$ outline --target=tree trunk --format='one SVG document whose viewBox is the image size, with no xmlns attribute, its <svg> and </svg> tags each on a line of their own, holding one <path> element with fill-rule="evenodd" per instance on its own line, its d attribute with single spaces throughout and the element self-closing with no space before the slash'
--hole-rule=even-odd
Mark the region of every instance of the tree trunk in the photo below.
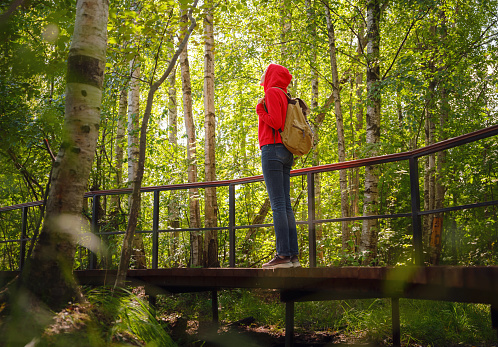
<svg viewBox="0 0 498 347">
<path fill-rule="evenodd" d="M 134 60 L 130 62 L 130 67 L 132 72 L 131 75 L 130 85 L 128 99 L 128 125 L 127 129 L 128 147 L 128 185 L 131 186 L 132 182 L 135 181 L 137 172 L 139 151 L 139 128 L 140 110 L 139 112 L 140 96 L 140 66 L 135 64 Z"/>
<path fill-rule="evenodd" d="M 124 145 L 125 127 L 124 122 L 127 112 L 128 97 L 127 96 L 127 89 L 128 88 L 124 87 L 120 94 L 116 131 L 115 154 L 114 162 L 115 168 L 115 175 L 114 188 L 121 188 L 123 181 L 122 177 L 123 169 L 124 149 Z M 120 202 L 119 195 L 112 195 L 111 198 L 111 211 L 115 211 L 119 210 L 119 206 Z"/>
<path fill-rule="evenodd" d="M 291 0 L 281 0 L 281 26 L 282 30 L 281 31 L 281 56 L 280 60 L 282 65 L 287 66 L 289 62 L 291 57 L 289 53 L 289 46 L 287 43 L 292 28 L 291 15 Z"/>
<path fill-rule="evenodd" d="M 362 138 L 359 137 L 363 128 L 364 121 L 363 92 L 364 92 L 363 79 L 364 72 L 360 70 L 355 74 L 354 86 L 356 93 L 356 116 L 355 133 L 356 135 L 354 148 L 361 148 L 361 144 L 363 143 Z M 351 182 L 351 216 L 360 216 L 360 168 L 353 168 L 351 174 L 352 175 Z M 364 27 L 363 22 L 361 22 L 358 29 L 357 48 L 356 52 L 358 57 L 361 57 L 363 53 L 365 44 Z M 355 221 L 352 228 L 354 232 L 354 239 L 357 250 L 361 239 L 361 222 Z M 353 159 L 358 159 L 357 150 L 353 150 Z"/>
<path fill-rule="evenodd" d="M 138 219 L 138 213 L 140 205 L 140 191 L 143 178 L 147 142 L 146 139 L 148 123 L 152 109 L 154 94 L 171 72 L 181 51 L 183 50 L 191 33 L 196 26 L 196 22 L 192 15 L 192 9 L 188 13 L 191 24 L 185 32 L 185 35 L 182 40 L 174 55 L 170 61 L 168 67 L 160 79 L 152 84 L 149 89 L 146 106 L 140 131 L 139 156 L 138 168 L 136 178 L 132 185 L 131 204 L 127 228 L 124 239 L 123 244 L 120 261 L 116 278 L 115 287 L 123 287 L 125 284 L 126 276 L 131 256 L 132 247 L 132 243 Z M 196 7 L 198 1 L 195 0 L 192 8 Z"/>
<path fill-rule="evenodd" d="M 177 114 L 178 116 L 177 107 L 176 73 L 176 65 L 168 79 L 169 86 L 168 91 L 168 135 L 169 143 L 176 149 L 178 144 L 177 131 L 178 127 Z M 169 212 L 168 214 L 170 227 L 174 229 L 180 228 L 180 214 L 178 200 L 178 193 L 174 190 L 170 192 L 170 200 L 168 206 Z M 172 239 L 170 250 L 170 254 L 174 255 L 177 253 L 178 241 L 180 233 L 176 231 L 171 233 Z M 175 55 L 172 47 L 169 56 Z M 178 265 L 176 261 L 174 265 Z"/>
<path fill-rule="evenodd" d="M 215 155 L 216 145 L 215 122 L 214 83 L 214 44 L 213 21 L 212 6 L 212 1 L 207 1 L 206 6 L 208 7 L 204 20 L 204 36 L 205 44 L 204 67 L 204 99 L 205 121 L 205 181 L 216 181 L 216 166 Z M 217 230 L 207 230 L 204 235 L 204 267 L 219 267 Z M 217 228 L 217 214 L 218 210 L 217 201 L 216 187 L 210 187 L 205 189 L 205 224 L 206 228 Z"/>
<path fill-rule="evenodd" d="M 264 221 L 271 207 L 271 204 L 269 198 L 267 197 L 261 206 L 260 209 L 257 214 L 253 219 L 252 224 L 253 225 L 263 224 Z M 245 240 L 249 240 L 252 239 L 259 229 L 260 228 L 250 228 L 246 234 L 245 239 Z"/>
<path fill-rule="evenodd" d="M 128 177 L 129 187 L 131 188 L 132 182 L 136 181 L 136 177 L 138 169 L 139 151 L 140 95 L 140 66 L 136 63 L 137 59 L 134 59 L 130 64 L 131 72 L 132 70 L 131 77 L 128 101 Z M 132 260 L 133 268 L 142 269 L 147 268 L 143 239 L 141 234 L 135 234 L 133 238 L 132 251 Z"/>
<path fill-rule="evenodd" d="M 434 209 L 440 209 L 444 208 L 444 200 L 446 188 L 443 182 L 445 173 L 446 161 L 446 151 L 436 152 L 434 192 Z M 430 263 L 438 266 L 442 248 L 443 220 L 444 213 L 439 213 L 434 215 L 434 220 L 433 225 L 438 227 L 432 229 L 430 253 Z M 439 97 L 440 101 L 439 120 L 439 128 L 437 142 L 444 141 L 447 137 L 445 134 L 445 129 L 450 107 L 448 100 L 448 90 L 443 86 L 441 86 Z M 441 41 L 443 42 L 447 39 L 446 24 L 446 18 L 445 13 L 441 10 L 440 15 L 442 22 L 441 28 L 437 31 L 441 34 Z M 444 61 L 440 61 L 440 69 L 444 68 Z"/>
<path fill-rule="evenodd" d="M 319 89 L 318 70 L 315 38 L 317 37 L 316 28 L 313 23 L 315 15 L 311 0 L 305 0 L 305 6 L 309 24 L 307 29 L 310 40 L 310 63 L 311 67 L 310 72 L 311 76 L 311 98 L 310 107 L 312 111 L 318 108 Z M 317 172 L 314 176 L 315 204 L 315 219 L 322 219 L 321 196 L 321 174 Z M 312 165 L 316 166 L 320 165 L 319 135 L 319 125 L 315 123 L 311 123 L 314 134 L 314 139 L 312 155 Z M 315 224 L 316 240 L 319 244 L 323 237 L 323 224 Z M 317 251 L 317 256 L 319 259 L 323 259 L 324 254 L 322 249 L 318 248 Z"/>
<path fill-rule="evenodd" d="M 88 180 L 94 158 L 99 131 L 107 36 L 108 2 L 100 0 L 79 0 L 77 4 L 74 32 L 68 59 L 64 132 L 64 137 L 53 168 L 50 188 L 43 227 L 31 259 L 23 270 L 22 283 L 33 295 L 54 310 L 59 309 L 74 298 L 76 292 L 76 283 L 71 275 L 76 247 L 75 240 L 79 240 L 81 236 L 83 196 L 87 188 Z"/>
<path fill-rule="evenodd" d="M 379 53 L 380 33 L 379 26 L 381 11 L 380 0 L 369 0 L 367 6 L 367 98 L 368 102 L 367 106 L 366 123 L 366 142 L 370 149 L 368 156 L 370 157 L 379 155 L 377 146 L 380 140 L 380 111 L 381 107 L 380 88 L 380 74 Z M 378 184 L 380 175 L 378 166 L 369 165 L 365 167 L 365 186 L 363 216 L 377 215 L 379 210 L 378 193 Z M 378 236 L 378 219 L 364 219 L 362 227 L 362 234 L 360 246 L 360 250 L 364 255 L 364 263 L 369 264 L 376 255 Z"/>
<path fill-rule="evenodd" d="M 344 130 L 343 117 L 340 94 L 340 89 L 337 65 L 335 38 L 334 25 L 332 22 L 328 6 L 325 6 L 329 47 L 330 60 L 331 66 L 335 114 L 338 138 L 338 158 L 339 162 L 344 162 L 346 157 L 345 152 L 345 145 Z M 347 177 L 347 170 L 339 170 L 339 177 L 341 200 L 341 218 L 349 217 L 349 195 Z M 352 249 L 348 246 L 351 239 L 351 229 L 348 222 L 344 221 L 342 224 L 342 249 L 354 251 L 354 246 Z"/>
<path fill-rule="evenodd" d="M 182 85 L 183 97 L 183 104 L 185 125 L 187 134 L 187 150 L 188 172 L 188 182 L 193 183 L 197 182 L 196 139 L 195 130 L 192 108 L 192 99 L 189 62 L 188 57 L 188 46 L 186 45 L 180 56 L 180 61 Z M 202 232 L 197 231 L 190 232 L 191 252 L 190 266 L 202 266 L 203 244 Z M 190 188 L 189 193 L 190 228 L 201 228 L 199 197 L 199 192 L 197 188 Z M 181 30 L 185 31 L 187 16 L 184 14 L 181 19 Z"/>
<path fill-rule="evenodd" d="M 436 62 L 432 59 L 427 62 L 429 71 L 427 73 L 429 84 L 426 95 L 425 108 L 424 130 L 425 138 L 425 144 L 428 145 L 435 143 L 435 121 L 434 123 L 436 108 L 436 91 L 437 83 L 434 77 L 436 70 Z M 426 156 L 424 162 L 424 210 L 430 210 L 434 209 L 435 195 L 435 181 L 436 159 L 436 155 L 433 153 Z M 434 215 L 426 215 L 422 219 L 423 223 L 422 234 L 423 232 L 424 255 L 425 261 L 430 261 L 431 247 L 431 238 L 433 221 Z M 435 24 L 429 28 L 431 35 L 437 35 L 437 30 Z"/>
</svg>

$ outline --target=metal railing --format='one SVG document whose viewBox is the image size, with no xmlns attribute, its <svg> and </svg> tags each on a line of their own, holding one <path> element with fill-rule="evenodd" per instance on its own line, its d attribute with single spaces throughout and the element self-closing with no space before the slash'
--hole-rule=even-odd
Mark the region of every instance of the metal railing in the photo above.
<svg viewBox="0 0 498 347">
<path fill-rule="evenodd" d="M 422 233 L 421 216 L 431 214 L 494 205 L 498 205 L 498 200 L 455 206 L 441 209 L 424 211 L 420 211 L 420 202 L 418 158 L 431 154 L 490 137 L 498 134 L 498 124 L 483 129 L 411 151 L 331 164 L 299 169 L 291 171 L 291 176 L 306 176 L 307 186 L 307 208 L 308 216 L 306 221 L 299 221 L 298 224 L 306 224 L 308 228 L 309 256 L 309 267 L 316 267 L 316 224 L 369 219 L 380 219 L 406 217 L 412 217 L 413 246 L 415 265 L 423 265 Z M 236 186 L 250 183 L 263 181 L 263 176 L 259 175 L 240 179 L 147 187 L 142 187 L 141 192 L 153 192 L 153 214 L 152 231 L 146 231 L 152 233 L 152 259 L 151 268 L 156 269 L 158 265 L 159 233 L 163 232 L 184 231 L 229 230 L 229 267 L 235 267 L 236 253 L 236 230 L 271 226 L 271 224 L 245 225 L 236 225 L 235 216 Z M 315 174 L 399 161 L 408 161 L 409 166 L 411 201 L 411 211 L 405 213 L 325 219 L 315 219 Z M 161 191 L 184 190 L 195 188 L 207 188 L 210 187 L 229 187 L 229 199 L 228 226 L 213 228 L 188 228 L 159 230 L 159 200 Z M 13 210 L 22 209 L 22 217 L 21 238 L 14 240 L 2 240 L 0 243 L 19 242 L 20 248 L 20 268 L 24 264 L 26 242 L 31 239 L 26 238 L 27 230 L 27 216 L 29 208 L 42 205 L 43 201 L 37 201 L 0 208 L 0 213 Z M 104 196 L 130 194 L 132 189 L 116 189 L 112 190 L 91 191 L 84 194 L 85 198 L 93 198 L 92 226 L 97 228 L 97 209 L 100 197 Z M 96 261 L 91 258 L 89 264 L 89 268 L 94 268 Z M 125 232 L 112 232 L 116 234 Z M 101 233 L 102 235 L 111 233 Z"/>
</svg>

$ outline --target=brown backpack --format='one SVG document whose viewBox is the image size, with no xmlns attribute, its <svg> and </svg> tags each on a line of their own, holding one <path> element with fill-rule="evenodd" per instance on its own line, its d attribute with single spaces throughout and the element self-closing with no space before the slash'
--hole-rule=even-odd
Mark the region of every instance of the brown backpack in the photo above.
<svg viewBox="0 0 498 347">
<path fill-rule="evenodd" d="M 278 129 L 283 143 L 289 151 L 295 155 L 300 156 L 307 154 L 313 146 L 313 132 L 307 120 L 307 116 L 311 111 L 304 101 L 298 98 L 293 98 L 283 90 L 277 87 L 274 87 L 284 92 L 288 100 L 288 105 L 286 114 L 286 118 L 284 126 L 284 130 Z"/>
</svg>

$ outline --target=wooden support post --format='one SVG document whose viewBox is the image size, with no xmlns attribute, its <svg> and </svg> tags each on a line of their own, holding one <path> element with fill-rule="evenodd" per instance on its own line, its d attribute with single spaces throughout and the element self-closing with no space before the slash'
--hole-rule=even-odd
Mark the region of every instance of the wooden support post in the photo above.
<svg viewBox="0 0 498 347">
<path fill-rule="evenodd" d="M 99 228 L 98 219 L 99 221 L 98 209 L 100 200 L 100 196 L 98 195 L 94 195 L 92 199 L 92 217 L 91 222 L 92 232 L 96 234 L 100 233 L 99 232 Z M 90 251 L 89 252 L 89 261 L 88 268 L 93 270 L 97 268 L 97 256 L 94 252 Z"/>
<path fill-rule="evenodd" d="M 229 267 L 235 267 L 235 185 L 230 183 L 229 188 Z"/>
<path fill-rule="evenodd" d="M 20 272 L 23 268 L 25 263 L 26 251 L 26 245 L 27 227 L 28 207 L 23 207 L 22 210 L 22 227 L 20 241 L 19 268 Z"/>
<path fill-rule="evenodd" d="M 416 157 L 410 157 L 409 160 L 410 177 L 411 197 L 412 224 L 413 232 L 413 239 L 414 253 L 415 265 L 419 266 L 423 266 L 423 253 L 422 230 L 420 211 L 420 194 L 419 183 L 418 162 Z"/>
<path fill-rule="evenodd" d="M 391 297 L 392 307 L 392 328 L 393 342 L 393 346 L 397 347 L 401 346 L 400 322 L 399 298 L 397 297 L 393 297 L 392 299 Z"/>
<path fill-rule="evenodd" d="M 212 301 L 212 322 L 218 324 L 219 319 L 218 310 L 218 302 L 217 291 L 215 290 L 214 289 L 211 293 Z"/>
<path fill-rule="evenodd" d="M 309 268 L 316 267 L 316 237 L 315 214 L 315 194 L 314 173 L 307 173 L 307 178 L 308 200 L 308 222 L 309 244 Z"/>
<path fill-rule="evenodd" d="M 289 301 L 287 302 L 286 303 L 286 317 L 285 322 L 286 320 L 285 326 L 286 324 L 285 335 L 285 347 L 292 347 L 294 344 L 294 303 L 293 301 Z"/>
<path fill-rule="evenodd" d="M 158 237 L 159 231 L 158 233 L 159 227 L 159 198 L 160 190 L 154 190 L 153 211 L 153 216 L 152 239 L 152 260 L 151 269 L 158 269 L 158 250 L 159 246 Z"/>
</svg>

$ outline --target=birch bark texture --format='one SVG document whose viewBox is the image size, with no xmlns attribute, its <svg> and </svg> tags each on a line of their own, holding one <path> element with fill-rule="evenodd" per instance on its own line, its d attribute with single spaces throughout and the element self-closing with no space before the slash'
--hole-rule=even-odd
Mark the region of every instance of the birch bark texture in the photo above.
<svg viewBox="0 0 498 347">
<path fill-rule="evenodd" d="M 77 292 L 76 285 L 72 272 L 76 243 L 82 237 L 83 219 L 82 215 L 83 197 L 88 187 L 88 180 L 94 158 L 99 131 L 100 118 L 107 40 L 108 0 L 79 0 L 77 3 L 75 25 L 67 63 L 65 115 L 63 129 L 63 140 L 53 168 L 43 227 L 31 259 L 24 269 L 22 279 L 24 286 L 35 296 L 54 310 L 63 307 L 68 301 L 72 300 Z"/>
<path fill-rule="evenodd" d="M 329 51 L 332 77 L 334 104 L 334 110 L 336 118 L 336 123 L 338 138 L 338 158 L 339 162 L 344 162 L 346 157 L 345 150 L 344 125 L 340 93 L 339 75 L 338 74 L 336 48 L 336 44 L 334 24 L 332 20 L 328 6 L 325 6 L 325 10 L 329 45 Z M 349 217 L 349 195 L 347 177 L 347 173 L 344 169 L 339 171 L 339 179 L 341 199 L 341 218 Z M 348 249 L 349 242 L 351 239 L 351 229 L 348 221 L 342 221 L 342 249 L 344 250 Z"/>
<path fill-rule="evenodd" d="M 380 23 L 381 9 L 380 0 L 369 0 L 367 6 L 367 101 L 366 124 L 366 141 L 369 151 L 368 156 L 372 157 L 378 155 L 378 144 L 380 140 L 380 118 L 381 102 L 379 86 L 380 78 L 380 56 L 379 52 L 380 38 L 379 21 Z M 368 216 L 377 215 L 379 210 L 378 184 L 380 175 L 378 166 L 369 165 L 365 167 L 365 185 L 363 215 Z M 370 263 L 376 255 L 378 236 L 378 219 L 364 219 L 362 225 L 362 233 L 360 245 L 360 250 L 364 256 L 363 262 L 366 264 Z"/>
<path fill-rule="evenodd" d="M 214 43 L 213 6 L 212 1 L 206 1 L 206 13 L 204 19 L 204 40 L 205 44 L 204 65 L 204 100 L 205 122 L 205 181 L 216 181 L 216 137 L 215 106 L 215 99 L 214 94 L 215 90 L 214 55 Z M 218 254 L 218 249 L 217 230 L 214 229 L 205 231 L 204 238 L 204 267 L 219 267 Z M 205 189 L 205 224 L 206 228 L 217 228 L 217 215 L 218 211 L 216 187 L 210 187 Z"/>
<path fill-rule="evenodd" d="M 185 46 L 180 55 L 180 64 L 182 87 L 184 119 L 187 136 L 187 140 L 188 182 L 193 183 L 197 182 L 198 178 L 197 167 L 197 151 L 195 127 L 192 108 L 192 95 L 190 75 L 190 69 L 188 55 L 188 45 Z M 197 231 L 190 232 L 191 249 L 190 254 L 190 266 L 202 266 L 203 246 L 203 238 L 201 232 Z M 198 188 L 191 188 L 189 191 L 189 204 L 190 228 L 201 228 L 199 193 Z M 183 11 L 181 18 L 181 23 L 180 27 L 182 32 L 187 31 L 187 13 Z"/>
<path fill-rule="evenodd" d="M 115 151 L 114 161 L 115 177 L 114 183 L 116 188 L 120 188 L 123 182 L 122 176 L 123 172 L 124 147 L 125 127 L 125 119 L 127 112 L 127 104 L 128 102 L 127 89 L 126 85 L 120 93 L 119 102 L 116 130 Z M 111 211 L 118 211 L 120 202 L 120 195 L 112 195 L 111 198 Z"/>
</svg>

